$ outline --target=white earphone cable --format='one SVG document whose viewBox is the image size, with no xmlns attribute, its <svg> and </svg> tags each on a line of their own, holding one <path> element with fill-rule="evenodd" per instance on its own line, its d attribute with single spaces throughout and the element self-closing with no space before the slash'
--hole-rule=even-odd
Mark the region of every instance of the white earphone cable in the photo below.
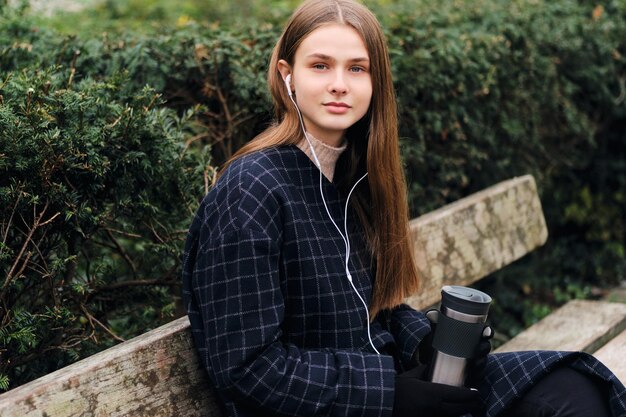
<svg viewBox="0 0 626 417">
<path fill-rule="evenodd" d="M 299 108 L 292 96 L 291 90 L 287 78 L 285 83 L 287 87 L 290 99 L 296 109 L 302 131 L 309 146 L 319 171 L 319 188 L 323 203 L 328 216 L 331 221 L 344 241 L 346 249 L 345 264 L 345 269 L 347 277 L 355 293 L 365 308 L 366 316 L 366 325 L 369 343 L 375 352 L 380 355 L 380 353 L 376 348 L 371 338 L 369 308 L 354 284 L 352 277 L 349 271 L 350 243 L 347 228 L 347 210 L 349 201 L 352 193 L 356 187 L 368 174 L 366 173 L 354 184 L 350 191 L 346 200 L 344 212 L 344 226 L 345 236 L 334 220 L 331 214 L 325 199 L 322 186 L 322 175 L 321 165 L 311 142 L 305 129 L 301 113 Z"/>
<path fill-rule="evenodd" d="M 297 111 L 300 123 L 303 133 L 312 153 L 315 162 L 320 172 L 319 182 L 319 186 L 320 192 L 325 209 L 329 218 L 341 236 L 344 241 L 344 244 L 348 247 L 348 243 L 346 239 L 341 230 L 332 217 L 326 202 L 325 199 L 322 188 L 322 180 L 321 163 L 320 163 L 313 146 L 309 138 L 304 125 L 300 110 L 296 103 L 291 94 L 289 96 Z M 351 279 L 351 277 L 348 278 Z"/>
</svg>

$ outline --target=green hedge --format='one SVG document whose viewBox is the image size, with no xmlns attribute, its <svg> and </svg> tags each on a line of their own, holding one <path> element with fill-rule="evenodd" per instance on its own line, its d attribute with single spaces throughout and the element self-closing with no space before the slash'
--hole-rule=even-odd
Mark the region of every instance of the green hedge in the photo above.
<svg viewBox="0 0 626 417">
<path fill-rule="evenodd" d="M 192 25 L 151 35 L 65 36 L 39 25 L 14 9 L 5 9 L 0 16 L 0 228 L 0 268 L 6 284 L 1 299 L 0 355 L 0 384 L 13 386 L 115 343 L 112 333 L 127 339 L 179 314 L 173 303 L 179 293 L 178 276 L 184 231 L 216 167 L 271 120 L 265 81 L 267 59 L 281 27 L 270 23 L 242 26 Z M 550 231 L 549 243 L 536 253 L 480 284 L 496 298 L 492 319 L 504 340 L 570 298 L 593 296 L 592 288 L 614 285 L 625 276 L 626 116 L 626 1 L 595 3 L 570 0 L 556 2 L 463 0 L 434 2 L 404 0 L 385 6 L 371 5 L 387 29 L 399 102 L 401 143 L 407 175 L 412 215 L 418 215 L 511 176 L 530 173 L 536 176 Z"/>
<path fill-rule="evenodd" d="M 500 180 L 525 173 L 533 174 L 537 180 L 550 234 L 546 247 L 482 283 L 482 288 L 498 296 L 492 314 L 500 334 L 508 338 L 547 314 L 553 308 L 571 298 L 602 295 L 602 288 L 623 281 L 626 274 L 625 246 L 626 242 L 626 153 L 626 103 L 624 99 L 626 72 L 626 1 L 596 3 L 581 1 L 538 2 L 534 1 L 446 1 L 438 2 L 400 3 L 397 11 L 385 14 L 390 33 L 400 105 L 401 130 L 413 213 L 422 213 Z"/>
<path fill-rule="evenodd" d="M 22 68 L 4 75 L 0 81 L 0 251 L 1 288 L 0 367 L 2 387 L 21 383 L 164 323 L 181 314 L 175 297 L 179 292 L 180 249 L 189 220 L 213 175 L 208 147 L 192 141 L 200 132 L 196 119 L 196 107 L 179 114 L 163 106 L 163 99 L 150 87 L 129 88 L 128 74 L 115 73 L 95 79 L 77 76 L 71 67 Z"/>
</svg>

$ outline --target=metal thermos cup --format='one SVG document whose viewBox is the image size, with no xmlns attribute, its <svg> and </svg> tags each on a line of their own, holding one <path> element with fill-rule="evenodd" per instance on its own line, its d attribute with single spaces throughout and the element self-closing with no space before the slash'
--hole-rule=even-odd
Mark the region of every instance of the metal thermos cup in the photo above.
<svg viewBox="0 0 626 417">
<path fill-rule="evenodd" d="M 465 372 L 468 358 L 472 358 L 481 339 L 491 301 L 491 297 L 483 292 L 471 288 L 460 286 L 444 286 L 441 291 L 442 297 L 435 333 L 433 337 L 433 343 L 434 353 L 430 370 L 430 380 L 434 382 L 457 386 L 463 386 L 466 377 Z"/>
</svg>

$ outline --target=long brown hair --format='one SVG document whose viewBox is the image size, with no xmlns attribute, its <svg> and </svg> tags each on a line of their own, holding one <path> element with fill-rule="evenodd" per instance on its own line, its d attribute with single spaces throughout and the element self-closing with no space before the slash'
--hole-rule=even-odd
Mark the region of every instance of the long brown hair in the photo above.
<svg viewBox="0 0 626 417">
<path fill-rule="evenodd" d="M 307 35 L 324 24 L 333 23 L 347 24 L 355 29 L 363 39 L 369 54 L 373 93 L 369 109 L 366 115 L 346 131 L 348 149 L 338 162 L 336 172 L 341 173 L 337 186 L 344 191 L 350 188 L 363 172 L 367 170 L 369 187 L 358 186 L 353 195 L 354 205 L 365 231 L 367 241 L 375 261 L 376 273 L 370 311 L 372 318 L 382 309 L 394 307 L 418 289 L 419 277 L 415 266 L 408 224 L 408 207 L 406 195 L 406 185 L 399 155 L 396 100 L 392 79 L 386 40 L 376 17 L 364 6 L 352 0 L 310 0 L 305 2 L 293 13 L 275 47 L 272 54 L 268 75 L 269 88 L 273 98 L 276 122 L 240 149 L 226 165 L 241 156 L 273 146 L 298 143 L 303 137 L 296 111 L 291 104 L 278 68 L 278 60 L 283 59 L 293 67 L 296 50 Z"/>
</svg>

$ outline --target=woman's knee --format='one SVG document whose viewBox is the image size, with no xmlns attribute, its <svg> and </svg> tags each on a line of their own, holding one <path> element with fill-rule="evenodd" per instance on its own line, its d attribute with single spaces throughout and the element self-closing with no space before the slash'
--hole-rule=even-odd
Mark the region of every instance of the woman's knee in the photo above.
<svg viewBox="0 0 626 417">
<path fill-rule="evenodd" d="M 611 413 L 609 409 L 607 391 L 604 384 L 592 377 L 583 374 L 568 367 L 564 367 L 552 371 L 534 385 L 525 395 L 515 402 L 502 416 L 507 417 L 586 417 L 590 416 L 599 417 L 610 417 Z"/>
</svg>

